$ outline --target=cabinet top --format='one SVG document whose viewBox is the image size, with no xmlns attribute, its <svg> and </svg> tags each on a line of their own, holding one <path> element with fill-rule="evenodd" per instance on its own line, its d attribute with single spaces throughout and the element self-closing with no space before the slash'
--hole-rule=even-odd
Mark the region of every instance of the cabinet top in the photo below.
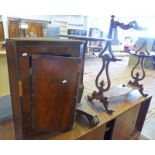
<svg viewBox="0 0 155 155">
<path fill-rule="evenodd" d="M 31 43 L 29 42 L 34 43 L 42 43 L 40 42 L 44 43 L 47 42 L 45 43 L 49 42 L 47 43 L 51 42 L 60 43 L 67 43 L 78 44 L 85 43 L 85 41 L 81 40 L 64 39 L 54 38 L 39 37 L 35 38 L 14 38 L 8 39 L 7 38 L 6 43 L 20 43 L 18 44 L 27 43 Z"/>
</svg>

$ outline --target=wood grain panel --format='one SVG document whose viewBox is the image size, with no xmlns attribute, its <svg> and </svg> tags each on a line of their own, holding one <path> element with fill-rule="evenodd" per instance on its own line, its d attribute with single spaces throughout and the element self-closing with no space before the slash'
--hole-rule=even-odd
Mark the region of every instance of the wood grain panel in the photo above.
<svg viewBox="0 0 155 155">
<path fill-rule="evenodd" d="M 140 105 L 135 106 L 134 108 L 127 111 L 122 114 L 116 118 L 113 131 L 112 135 L 112 139 L 115 140 L 121 140 L 130 139 L 132 134 L 134 131 L 136 122 L 140 107 Z"/>
<path fill-rule="evenodd" d="M 9 23 L 8 28 L 9 26 L 9 38 L 16 38 L 21 37 L 21 33 L 20 24 L 20 20 L 12 20 L 14 21 L 10 20 Z"/>
<path fill-rule="evenodd" d="M 43 37 L 43 31 L 44 25 L 41 23 L 32 22 L 28 22 L 28 32 L 30 37 Z"/>
<path fill-rule="evenodd" d="M 89 132 L 88 132 L 77 139 L 82 140 L 103 140 L 104 138 L 105 131 L 106 125 L 104 124 L 99 127 L 95 129 L 97 130 L 93 130 Z"/>
<path fill-rule="evenodd" d="M 43 55 L 41 56 L 33 55 L 32 58 L 32 101 L 33 123 L 33 127 L 35 130 L 44 131 L 54 131 L 67 130 L 71 128 L 72 128 L 74 120 L 75 107 L 77 100 L 76 95 L 77 97 L 77 93 L 80 75 L 79 77 L 79 59 L 75 58 L 59 57 L 48 55 L 47 56 Z"/>
</svg>

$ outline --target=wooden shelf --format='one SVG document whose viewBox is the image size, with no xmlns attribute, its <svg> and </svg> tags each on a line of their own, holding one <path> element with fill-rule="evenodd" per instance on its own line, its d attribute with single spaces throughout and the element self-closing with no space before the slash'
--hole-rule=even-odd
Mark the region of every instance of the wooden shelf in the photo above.
<svg viewBox="0 0 155 155">
<path fill-rule="evenodd" d="M 138 92 L 139 91 L 132 91 L 125 100 L 120 101 L 117 100 L 113 103 L 111 103 L 111 106 L 116 109 L 112 115 L 107 114 L 101 105 L 98 109 L 94 107 L 94 103 L 92 106 L 88 101 L 87 103 L 88 109 L 91 107 L 98 117 L 100 122 L 97 126 L 93 127 L 90 127 L 88 122 L 84 119 L 81 119 L 77 121 L 77 122 L 71 130 L 66 132 L 61 133 L 54 136 L 43 137 L 46 139 L 56 140 L 60 139 L 62 140 L 69 139 L 67 140 L 76 139 L 138 139 L 139 136 L 144 122 L 151 99 L 151 95 L 145 98 L 140 96 Z M 14 130 L 12 124 L 12 122 L 8 122 L 8 124 L 2 125 L 0 127 L 1 138 L 5 137 L 5 139 L 14 139 Z"/>
</svg>

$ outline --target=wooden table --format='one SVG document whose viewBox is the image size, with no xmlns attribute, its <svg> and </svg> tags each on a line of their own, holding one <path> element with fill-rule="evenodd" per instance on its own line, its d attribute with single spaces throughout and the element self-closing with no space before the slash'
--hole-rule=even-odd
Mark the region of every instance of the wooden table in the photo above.
<svg viewBox="0 0 155 155">
<path fill-rule="evenodd" d="M 151 96 L 149 96 L 145 98 L 141 96 L 137 90 L 133 90 L 127 97 L 116 98 L 112 100 L 110 106 L 115 109 L 114 113 L 111 115 L 107 114 L 102 106 L 96 103 L 95 102 L 92 106 L 89 102 L 85 103 L 87 104 L 86 108 L 91 107 L 97 115 L 100 121 L 100 123 L 95 127 L 90 127 L 89 122 L 88 124 L 87 120 L 82 117 L 78 118 L 78 121 L 76 121 L 75 125 L 71 131 L 65 132 L 60 133 L 54 136 L 44 137 L 44 139 L 53 140 L 64 140 L 83 139 L 87 139 L 94 140 L 99 139 L 99 140 L 103 139 L 108 140 L 113 139 L 138 139 L 139 136 L 143 126 L 149 105 L 151 100 Z M 13 122 L 11 121 L 7 122 L 0 125 L 0 139 L 15 139 L 14 131 L 13 126 Z"/>
</svg>

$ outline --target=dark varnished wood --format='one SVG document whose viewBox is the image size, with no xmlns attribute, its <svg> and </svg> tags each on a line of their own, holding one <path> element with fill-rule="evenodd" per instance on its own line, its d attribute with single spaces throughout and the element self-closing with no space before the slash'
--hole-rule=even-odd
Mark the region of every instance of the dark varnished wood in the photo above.
<svg viewBox="0 0 155 155">
<path fill-rule="evenodd" d="M 37 38 L 38 39 L 11 39 L 7 40 L 6 47 L 8 61 L 9 75 L 10 82 L 13 113 L 15 132 L 16 139 L 40 139 L 40 138 L 59 131 L 62 131 L 71 129 L 74 123 L 75 119 L 75 113 L 77 102 L 81 100 L 83 89 L 83 76 L 84 54 L 83 50 L 84 42 L 80 41 L 74 41 Z M 67 81 L 67 83 L 63 83 L 63 81 Z"/>
<path fill-rule="evenodd" d="M 50 55 L 44 56 L 40 56 L 36 55 L 32 57 L 32 78 L 31 76 L 32 82 L 32 126 L 34 130 L 45 131 L 49 132 L 52 131 L 66 130 L 71 129 L 75 119 L 75 106 L 77 102 L 77 95 L 80 73 L 79 66 L 80 60 L 76 58 L 57 57 L 49 56 Z"/>
<path fill-rule="evenodd" d="M 22 130 L 23 126 L 21 122 L 22 122 L 22 117 L 21 108 L 20 99 L 18 92 L 19 91 L 18 88 L 18 72 L 17 68 L 18 69 L 16 47 L 14 44 L 10 44 L 9 46 L 6 46 L 6 51 L 10 51 L 8 52 L 7 53 L 7 59 L 8 63 L 9 77 L 10 89 L 11 95 L 12 107 L 13 115 L 13 119 L 15 131 L 16 139 L 22 139 L 23 135 L 23 134 Z"/>
</svg>

